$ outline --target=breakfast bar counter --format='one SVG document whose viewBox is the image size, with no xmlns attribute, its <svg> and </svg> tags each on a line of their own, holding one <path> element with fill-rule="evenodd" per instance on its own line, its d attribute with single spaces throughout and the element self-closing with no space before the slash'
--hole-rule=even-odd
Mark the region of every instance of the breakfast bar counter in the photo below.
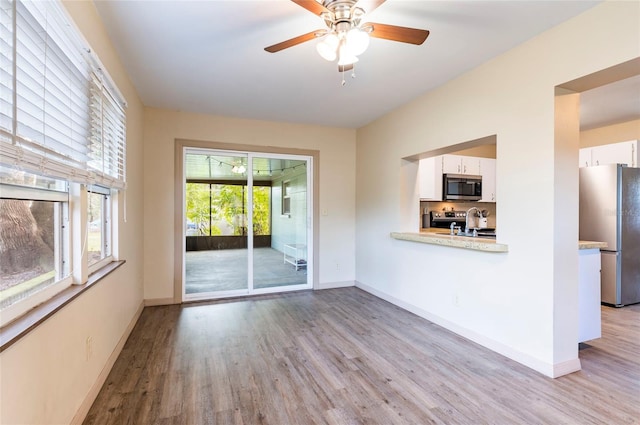
<svg viewBox="0 0 640 425">
<path fill-rule="evenodd" d="M 434 231 L 427 230 L 419 232 L 391 232 L 390 236 L 394 239 L 429 244 L 445 246 L 494 253 L 501 253 L 508 252 L 507 244 L 497 243 L 495 239 L 475 237 L 455 236 L 444 234 L 439 234 Z M 437 229 L 439 233 L 447 231 L 442 229 Z"/>
<path fill-rule="evenodd" d="M 600 249 L 608 247 L 606 242 L 588 241 L 579 241 L 578 246 L 579 250 L 594 249 Z"/>
<path fill-rule="evenodd" d="M 400 240 L 458 248 L 474 250 L 495 253 L 503 253 L 508 252 L 508 245 L 503 243 L 496 242 L 496 239 L 477 237 L 470 237 L 445 234 L 447 229 L 424 229 L 419 232 L 391 232 L 389 237 Z M 578 250 L 585 250 L 606 248 L 607 244 L 603 242 L 591 241 L 578 241 Z"/>
</svg>

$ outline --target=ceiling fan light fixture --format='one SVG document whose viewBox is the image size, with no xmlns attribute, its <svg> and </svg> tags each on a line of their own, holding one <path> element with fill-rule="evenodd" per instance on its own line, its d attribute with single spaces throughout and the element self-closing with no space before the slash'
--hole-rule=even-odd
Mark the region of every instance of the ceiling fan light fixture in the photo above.
<svg viewBox="0 0 640 425">
<path fill-rule="evenodd" d="M 366 51 L 370 43 L 370 37 L 417 45 L 421 45 L 429 35 L 428 30 L 362 21 L 366 17 L 365 9 L 358 6 L 360 0 L 290 0 L 323 20 L 327 28 L 310 32 L 264 48 L 268 53 L 274 53 L 306 42 L 315 39 L 321 39 L 316 46 L 319 55 L 328 61 L 332 62 L 338 59 L 338 71 L 342 73 L 344 86 L 344 72 L 353 69 L 358 57 Z M 366 7 L 368 13 L 382 5 L 387 0 L 365 0 Z M 351 77 L 356 77 L 354 72 Z"/>
<path fill-rule="evenodd" d="M 353 55 L 358 56 L 366 51 L 369 45 L 369 40 L 370 38 L 368 33 L 358 28 L 353 28 L 349 30 L 346 36 L 346 41 L 349 50 Z"/>
<path fill-rule="evenodd" d="M 321 57 L 328 61 L 334 61 L 337 56 L 337 49 L 339 42 L 337 35 L 334 33 L 330 33 L 322 40 L 317 44 L 316 48 L 318 52 Z"/>
<path fill-rule="evenodd" d="M 342 66 L 351 65 L 355 63 L 359 60 L 352 52 L 349 48 L 346 42 L 342 42 L 338 50 L 339 54 L 338 66 Z"/>
</svg>

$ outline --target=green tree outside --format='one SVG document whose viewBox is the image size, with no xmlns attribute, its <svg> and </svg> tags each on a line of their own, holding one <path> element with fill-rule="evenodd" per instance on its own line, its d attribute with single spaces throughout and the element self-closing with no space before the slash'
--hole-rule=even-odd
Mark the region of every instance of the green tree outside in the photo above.
<svg viewBox="0 0 640 425">
<path fill-rule="evenodd" d="M 247 192 L 247 186 L 241 185 L 206 184 L 200 183 L 186 183 L 186 215 L 188 220 L 196 225 L 199 235 L 217 235 L 221 234 L 220 228 L 214 224 L 211 228 L 210 223 L 224 221 L 233 227 L 235 235 L 246 234 Z M 254 187 L 254 209 L 253 213 L 254 235 L 270 235 L 271 187 Z"/>
</svg>

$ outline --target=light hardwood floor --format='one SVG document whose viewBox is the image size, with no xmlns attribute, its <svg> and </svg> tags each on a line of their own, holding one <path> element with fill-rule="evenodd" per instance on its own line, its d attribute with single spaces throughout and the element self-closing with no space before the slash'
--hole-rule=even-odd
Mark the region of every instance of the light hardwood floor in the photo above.
<svg viewBox="0 0 640 425">
<path fill-rule="evenodd" d="M 603 307 L 603 337 L 581 348 L 582 371 L 553 380 L 358 289 L 346 288 L 313 292 L 309 291 L 195 305 L 151 307 L 145 309 L 86 419 L 84 424 L 305 424 L 633 424 L 640 423 L 640 304 L 619 309 Z"/>
</svg>

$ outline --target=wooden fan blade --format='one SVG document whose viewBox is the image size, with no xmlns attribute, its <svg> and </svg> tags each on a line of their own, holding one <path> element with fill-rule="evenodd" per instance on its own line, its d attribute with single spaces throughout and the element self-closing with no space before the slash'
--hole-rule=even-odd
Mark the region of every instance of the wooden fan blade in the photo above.
<svg viewBox="0 0 640 425">
<path fill-rule="evenodd" d="M 372 37 L 419 45 L 420 45 L 425 41 L 429 34 L 428 30 L 417 29 L 376 23 L 367 23 L 362 25 L 363 27 L 372 26 L 373 30 L 369 35 Z"/>
<path fill-rule="evenodd" d="M 324 12 L 328 11 L 323 5 L 314 0 L 290 0 L 292 1 L 300 6 L 317 15 L 319 15 Z"/>
<path fill-rule="evenodd" d="M 354 67 L 353 63 L 348 65 L 338 65 L 338 72 L 345 72 L 353 69 Z"/>
<path fill-rule="evenodd" d="M 318 33 L 318 29 L 314 31 L 310 32 L 290 39 L 267 47 L 264 50 L 268 52 L 273 53 L 283 50 L 316 38 L 316 34 Z"/>
</svg>

